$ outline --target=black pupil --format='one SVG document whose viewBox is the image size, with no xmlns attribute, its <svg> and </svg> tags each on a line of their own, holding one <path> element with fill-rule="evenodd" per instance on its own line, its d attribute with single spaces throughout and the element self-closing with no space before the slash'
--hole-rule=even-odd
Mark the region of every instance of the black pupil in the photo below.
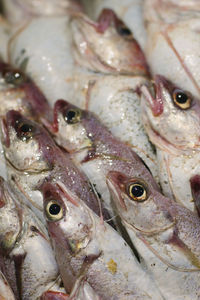
<svg viewBox="0 0 200 300">
<path fill-rule="evenodd" d="M 70 120 L 72 120 L 75 116 L 75 114 L 76 116 L 75 111 L 69 110 L 71 111 L 68 111 L 67 115 L 67 119 Z"/>
<path fill-rule="evenodd" d="M 50 209 L 49 207 L 49 212 L 51 215 L 55 215 L 59 214 L 59 213 L 61 209 L 59 205 L 57 204 L 51 204 Z"/>
<path fill-rule="evenodd" d="M 184 93 L 181 92 L 177 93 L 176 97 L 176 101 L 181 104 L 183 104 L 187 102 L 188 98 L 188 96 Z"/>
<path fill-rule="evenodd" d="M 27 124 L 23 124 L 20 128 L 20 131 L 24 133 L 32 132 L 32 128 L 33 129 L 31 125 Z"/>
<path fill-rule="evenodd" d="M 76 116 L 76 112 L 73 110 L 68 110 L 64 115 L 65 120 L 69 123 L 73 123 L 74 119 Z"/>
<path fill-rule="evenodd" d="M 130 30 L 126 27 L 119 27 L 118 30 L 119 34 L 123 36 L 128 36 L 132 34 Z"/>
<path fill-rule="evenodd" d="M 132 195 L 136 197 L 141 197 L 142 196 L 144 192 L 144 188 L 142 186 L 138 185 L 134 185 L 133 187 L 132 185 L 131 191 Z"/>
</svg>

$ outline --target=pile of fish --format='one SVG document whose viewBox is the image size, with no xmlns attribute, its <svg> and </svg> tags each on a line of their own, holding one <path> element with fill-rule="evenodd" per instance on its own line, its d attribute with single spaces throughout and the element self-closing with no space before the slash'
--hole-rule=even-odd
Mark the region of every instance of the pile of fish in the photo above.
<svg viewBox="0 0 200 300">
<path fill-rule="evenodd" d="M 47 0 L 1 0 L 0 37 L 0 142 L 0 299 L 15 300 L 200 300 L 200 75 L 199 71 L 200 27 L 200 0 Z"/>
</svg>

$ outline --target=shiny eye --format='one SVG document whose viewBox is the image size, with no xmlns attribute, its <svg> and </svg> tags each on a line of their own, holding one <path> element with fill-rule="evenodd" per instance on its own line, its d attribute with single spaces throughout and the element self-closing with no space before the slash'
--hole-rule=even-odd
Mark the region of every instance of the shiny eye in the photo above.
<svg viewBox="0 0 200 300">
<path fill-rule="evenodd" d="M 65 111 L 63 115 L 65 120 L 68 124 L 74 124 L 79 122 L 81 117 L 81 110 L 77 108 L 78 109 L 74 108 L 73 109 L 69 109 Z"/>
<path fill-rule="evenodd" d="M 18 86 L 19 85 L 25 82 L 25 78 L 23 74 L 18 71 L 7 71 L 4 75 L 5 82 L 11 84 Z"/>
<path fill-rule="evenodd" d="M 46 207 L 46 214 L 47 218 L 51 221 L 56 221 L 60 220 L 63 216 L 63 210 L 61 206 L 57 201 L 53 200 L 52 200 L 50 201 L 49 201 Z"/>
<path fill-rule="evenodd" d="M 133 35 L 129 28 L 127 27 L 123 24 L 122 24 L 119 26 L 118 24 L 117 31 L 119 34 L 120 35 L 127 38 L 133 38 Z"/>
<path fill-rule="evenodd" d="M 190 95 L 189 94 L 182 91 L 183 90 L 176 89 L 173 93 L 173 99 L 175 104 L 180 108 L 184 110 L 185 109 L 187 109 L 191 107 L 192 100 Z"/>
<path fill-rule="evenodd" d="M 24 141 L 28 141 L 33 135 L 35 131 L 35 129 L 33 125 L 26 123 L 20 123 L 17 127 L 17 135 L 20 139 Z"/>
<path fill-rule="evenodd" d="M 145 187 L 140 183 L 134 182 L 136 183 L 131 183 L 128 187 L 128 191 L 129 197 L 133 199 L 135 201 L 141 202 L 146 200 L 147 198 L 147 191 Z"/>
</svg>

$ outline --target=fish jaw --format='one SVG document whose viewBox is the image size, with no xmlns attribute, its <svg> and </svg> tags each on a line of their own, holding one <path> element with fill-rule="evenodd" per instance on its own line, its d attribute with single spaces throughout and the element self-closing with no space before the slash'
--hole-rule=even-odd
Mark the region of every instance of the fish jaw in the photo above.
<svg viewBox="0 0 200 300">
<path fill-rule="evenodd" d="M 52 166 L 45 158 L 43 149 L 40 144 L 40 140 L 44 139 L 43 144 L 46 140 L 44 134 L 42 127 L 38 125 L 34 122 L 24 117 L 17 111 L 12 110 L 7 113 L 3 123 L 3 140 L 6 160 L 17 170 L 30 172 L 37 173 L 51 170 Z M 47 147 L 48 143 L 43 148 Z M 48 152 L 48 149 L 45 150 Z M 50 148 L 50 144 L 48 147 Z"/>
<path fill-rule="evenodd" d="M 200 104 L 198 100 L 194 98 L 186 91 L 184 91 L 175 86 L 161 75 L 155 76 L 155 83 L 151 86 L 141 86 L 142 100 L 142 112 L 143 122 L 152 142 L 158 147 L 169 152 L 174 151 L 174 154 L 181 153 L 181 151 L 198 149 L 200 144 Z M 174 99 L 178 93 L 182 93 L 191 99 L 191 105 L 186 109 L 182 109 L 176 104 Z"/>
<path fill-rule="evenodd" d="M 148 69 L 144 55 L 139 45 L 125 25 L 116 15 L 111 9 L 104 9 L 99 17 L 98 21 L 96 23 L 88 19 L 85 15 L 81 14 L 77 15 L 72 18 L 71 25 L 74 39 L 75 51 L 75 58 L 80 65 L 88 68 L 91 70 L 104 73 L 134 75 L 148 75 Z M 129 33 L 125 35 L 123 32 Z M 121 53 L 123 53 L 123 57 L 122 59 Z"/>
</svg>

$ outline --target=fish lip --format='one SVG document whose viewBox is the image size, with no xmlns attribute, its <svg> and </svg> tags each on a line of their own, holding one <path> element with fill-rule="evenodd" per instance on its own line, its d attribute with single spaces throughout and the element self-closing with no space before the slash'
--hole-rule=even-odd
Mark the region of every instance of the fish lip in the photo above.
<svg viewBox="0 0 200 300">
<path fill-rule="evenodd" d="M 53 124 L 52 126 L 54 133 L 57 133 L 59 128 L 58 127 L 59 113 L 62 114 L 62 110 L 63 108 L 67 108 L 69 105 L 66 101 L 62 99 L 58 99 L 55 103 L 54 105 L 53 114 Z"/>
<path fill-rule="evenodd" d="M 106 182 L 109 188 L 112 192 L 110 192 L 111 194 L 114 193 L 116 197 L 111 197 L 115 203 L 118 201 L 118 202 L 123 209 L 126 210 L 127 210 L 127 208 L 124 200 L 122 196 L 121 197 L 121 192 L 119 186 L 118 187 L 119 179 L 119 175 L 121 175 L 121 173 L 116 171 L 109 171 L 106 177 Z M 118 200 L 116 201 L 115 198 Z"/>
<path fill-rule="evenodd" d="M 165 86 L 166 80 L 163 76 L 159 75 L 156 75 L 153 81 L 151 81 L 152 86 L 144 85 L 140 88 L 140 90 L 148 104 L 154 116 L 157 117 L 161 115 L 163 113 L 164 107 L 162 96 L 162 87 Z"/>
</svg>

